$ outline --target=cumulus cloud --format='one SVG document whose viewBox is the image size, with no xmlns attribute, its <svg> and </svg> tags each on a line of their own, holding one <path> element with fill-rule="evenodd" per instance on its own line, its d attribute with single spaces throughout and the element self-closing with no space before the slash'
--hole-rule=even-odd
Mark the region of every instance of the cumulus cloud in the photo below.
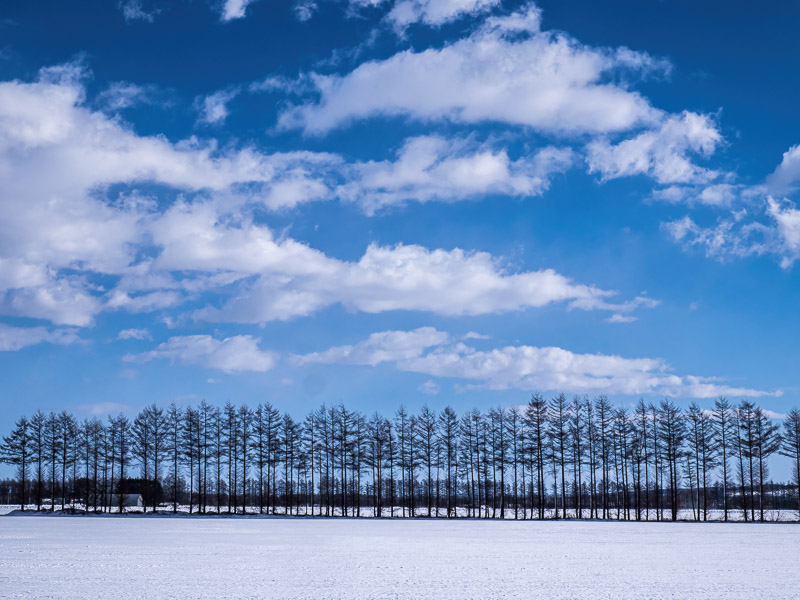
<svg viewBox="0 0 800 600">
<path fill-rule="evenodd" d="M 783 160 L 763 184 L 748 186 L 723 182 L 710 185 L 687 185 L 669 186 L 653 193 L 653 199 L 671 203 L 700 204 L 725 211 L 717 216 L 713 224 L 703 223 L 688 215 L 662 224 L 662 229 L 677 243 L 687 249 L 698 248 L 709 258 L 721 260 L 754 256 L 771 255 L 778 259 L 782 268 L 790 268 L 800 256 L 800 211 L 791 200 L 770 194 L 770 192 L 791 192 L 800 173 L 800 152 L 796 145 L 783 154 Z"/>
<path fill-rule="evenodd" d="M 713 121 L 709 116 L 685 111 L 679 115 L 670 116 L 656 129 L 645 131 L 630 139 L 614 144 L 604 140 L 595 140 L 587 145 L 587 160 L 590 172 L 599 173 L 603 180 L 635 175 L 648 175 L 661 184 L 688 183 L 706 183 L 717 177 L 720 173 L 695 165 L 689 155 L 694 154 L 704 157 L 710 156 L 721 142 L 722 137 Z"/>
<path fill-rule="evenodd" d="M 94 317 L 102 308 L 100 300 L 94 296 L 85 279 L 74 275 L 55 275 L 41 265 L 33 265 L 23 262 L 25 269 L 40 270 L 45 273 L 40 281 L 9 285 L 4 289 L 0 289 L 0 313 L 10 316 L 25 317 L 47 320 L 59 325 L 86 326 L 92 324 Z"/>
<path fill-rule="evenodd" d="M 138 20 L 142 21 L 153 22 L 155 17 L 161 10 L 155 9 L 148 11 L 144 10 L 141 0 L 123 0 L 118 4 L 126 21 L 134 21 Z"/>
<path fill-rule="evenodd" d="M 790 148 L 783 154 L 782 161 L 771 175 L 767 179 L 767 184 L 769 191 L 773 194 L 778 195 L 787 194 L 795 191 L 800 183 L 800 145 L 795 145 Z"/>
<path fill-rule="evenodd" d="M 117 339 L 124 340 L 132 339 L 137 340 L 148 340 L 152 339 L 152 337 L 149 330 L 145 328 L 139 329 L 133 328 L 128 329 L 124 329 L 119 332 Z"/>
<path fill-rule="evenodd" d="M 157 359 L 166 359 L 186 365 L 196 365 L 229 373 L 246 372 L 266 372 L 274 367 L 277 358 L 274 353 L 260 350 L 258 346 L 259 340 L 249 335 L 239 335 L 219 340 L 209 335 L 174 336 L 152 350 L 144 353 L 124 355 L 123 360 L 127 362 L 147 362 Z"/>
<path fill-rule="evenodd" d="M 450 338 L 449 334 L 437 330 L 431 327 L 422 327 L 411 331 L 386 331 L 371 334 L 368 339 L 351 346 L 339 346 L 320 353 L 313 353 L 295 357 L 294 362 L 300 365 L 312 363 L 368 365 L 373 366 L 385 362 L 394 362 L 419 357 L 426 349 L 446 343 Z"/>
<path fill-rule="evenodd" d="M 463 340 L 477 339 L 478 340 L 486 340 L 491 339 L 491 336 L 485 334 L 481 334 L 473 331 L 470 331 L 460 338 Z"/>
<path fill-rule="evenodd" d="M 334 160 L 330 155 L 305 153 L 263 155 L 250 149 L 219 151 L 214 142 L 204 142 L 194 138 L 173 144 L 160 136 L 139 136 L 117 119 L 89 109 L 84 102 L 84 67 L 74 63 L 42 70 L 38 82 L 7 81 L 0 83 L 0 196 L 4 209 L 0 215 L 0 313 L 48 319 L 59 324 L 86 326 L 103 307 L 140 307 L 144 301 L 117 296 L 104 303 L 88 277 L 93 274 L 120 275 L 136 262 L 138 249 L 147 241 L 147 226 L 155 213 L 156 201 L 133 194 L 107 200 L 101 192 L 112 184 L 154 183 L 189 191 L 225 192 L 240 184 L 247 184 L 252 193 L 266 190 L 265 201 L 270 203 L 269 187 L 286 177 L 299 189 L 308 164 Z"/>
<path fill-rule="evenodd" d="M 653 308 L 659 305 L 661 301 L 651 298 L 644 293 L 630 300 L 619 303 L 608 302 L 600 298 L 592 298 L 588 297 L 575 299 L 570 305 L 570 308 L 577 308 L 587 310 L 592 310 L 596 309 L 614 311 L 618 313 L 630 313 L 641 308 Z"/>
<path fill-rule="evenodd" d="M 790 268 L 800 256 L 800 210 L 789 200 L 778 200 L 768 195 L 760 204 L 753 204 L 753 215 L 745 208 L 731 211 L 728 215 L 719 217 L 712 225 L 701 225 L 689 216 L 663 223 L 662 227 L 673 240 L 686 248 L 700 248 L 708 257 L 722 260 L 752 256 L 772 255 L 777 257 L 782 268 Z"/>
<path fill-rule="evenodd" d="M 68 345 L 79 343 L 80 339 L 77 333 L 74 329 L 56 329 L 52 330 L 44 327 L 33 327 L 27 328 L 8 326 L 10 325 L 0 324 L 0 351 L 15 351 L 26 347 L 43 343 L 47 343 L 61 345 Z"/>
<path fill-rule="evenodd" d="M 224 1 L 221 7 L 221 13 L 220 17 L 223 22 L 227 22 L 233 20 L 245 17 L 246 10 L 248 6 L 257 0 L 224 0 Z"/>
<path fill-rule="evenodd" d="M 47 319 L 57 324 L 88 326 L 101 310 L 151 311 L 175 307 L 204 291 L 223 290 L 221 308 L 207 308 L 194 314 L 201 319 L 256 323 L 307 315 L 336 304 L 358 311 L 420 310 L 449 315 L 491 314 L 563 302 L 574 308 L 629 312 L 652 301 L 611 302 L 613 292 L 577 282 L 551 270 L 509 272 L 496 256 L 460 249 L 432 249 L 414 245 L 368 246 L 359 260 L 342 261 L 254 222 L 258 205 L 277 210 L 337 195 L 361 203 L 366 210 L 416 199 L 420 201 L 464 199 L 482 194 L 531 195 L 546 189 L 549 175 L 569 166 L 570 152 L 548 147 L 513 161 L 505 151 L 471 141 L 426 137 L 409 140 L 395 161 L 346 164 L 336 155 L 307 152 L 263 154 L 249 148 L 220 150 L 214 141 L 191 139 L 174 143 L 160 136 L 139 136 L 121 121 L 85 106 L 80 64 L 44 70 L 38 82 L 0 82 L 0 196 L 5 206 L 0 218 L 0 314 Z M 137 183 L 165 186 L 185 193 L 171 204 L 134 191 Z M 130 190 L 108 199 L 103 191 L 120 183 Z M 331 171 L 340 173 L 336 184 Z"/>
<path fill-rule="evenodd" d="M 672 240 L 688 249 L 694 247 L 701 249 L 707 257 L 722 260 L 732 257 L 743 257 L 767 253 L 773 244 L 765 239 L 771 237 L 769 228 L 758 222 L 744 219 L 742 213 L 736 213 L 733 217 L 719 218 L 712 226 L 701 226 L 688 215 L 680 219 L 663 223 L 662 227 Z"/>
<path fill-rule="evenodd" d="M 800 211 L 790 197 L 783 196 L 794 192 L 800 182 L 800 146 L 792 146 L 783 155 L 781 162 L 762 184 L 746 186 L 740 184 L 718 183 L 707 186 L 670 186 L 653 194 L 654 199 L 675 203 L 699 204 L 728 210 L 716 218 L 714 224 L 704 224 L 687 215 L 682 218 L 663 223 L 662 227 L 673 240 L 686 248 L 700 248 L 707 256 L 720 260 L 752 256 L 771 255 L 777 258 L 782 268 L 789 269 L 800 257 Z"/>
<path fill-rule="evenodd" d="M 800 212 L 793 203 L 787 201 L 780 203 L 770 196 L 767 201 L 767 212 L 775 221 L 777 229 L 787 249 L 793 252 L 800 250 Z"/>
<path fill-rule="evenodd" d="M 350 181 L 336 188 L 335 192 L 342 200 L 358 202 L 367 214 L 372 214 L 385 207 L 413 201 L 426 202 L 437 200 L 450 202 L 494 194 L 515 197 L 527 197 L 539 195 L 549 188 L 549 178 L 554 174 L 563 172 L 571 166 L 574 156 L 570 149 L 548 147 L 538 150 L 535 154 L 512 161 L 506 151 L 480 146 L 469 140 L 452 140 L 432 135 L 412 138 L 405 141 L 395 161 L 372 161 L 354 164 L 351 168 Z"/>
<path fill-rule="evenodd" d="M 429 395 L 437 395 L 440 391 L 440 387 L 437 383 L 432 380 L 428 380 L 419 386 L 418 385 L 418 390 L 422 393 Z"/>
<path fill-rule="evenodd" d="M 716 183 L 709 185 L 673 185 L 655 190 L 652 195 L 653 200 L 670 204 L 686 204 L 690 206 L 700 205 L 715 208 L 731 208 L 741 197 L 743 193 L 747 194 L 753 192 L 738 184 L 724 183 Z"/>
<path fill-rule="evenodd" d="M 296 359 L 300 363 L 353 364 L 373 366 L 389 362 L 401 370 L 437 377 L 464 380 L 472 387 L 501 390 L 512 389 L 527 391 L 555 391 L 580 394 L 613 393 L 631 395 L 649 394 L 682 397 L 709 398 L 722 395 L 756 397 L 782 393 L 729 386 L 714 378 L 674 375 L 664 360 L 648 358 L 625 358 L 613 355 L 574 353 L 558 347 L 510 346 L 480 351 L 432 328 L 424 328 L 409 332 L 395 331 L 372 334 L 369 339 L 352 346 L 333 347 L 323 352 L 305 355 Z"/>
<path fill-rule="evenodd" d="M 451 22 L 468 15 L 477 15 L 488 11 L 500 4 L 500 0 L 400 0 L 395 3 L 387 16 L 388 21 L 398 30 L 402 31 L 413 23 L 423 23 L 430 26 L 440 26 L 446 23 Z"/>
<path fill-rule="evenodd" d="M 112 310 L 123 309 L 133 313 L 151 312 L 156 310 L 173 307 L 179 305 L 184 299 L 182 295 L 174 291 L 155 291 L 138 295 L 132 296 L 127 292 L 118 289 L 111 292 L 108 297 L 106 303 L 106 307 Z"/>
<path fill-rule="evenodd" d="M 313 0 L 298 0 L 295 4 L 293 8 L 296 17 L 299 21 L 304 22 L 310 20 L 318 8 L 317 3 Z"/>
<path fill-rule="evenodd" d="M 173 268 L 180 263 L 190 268 L 239 270 L 241 274 L 260 273 L 259 278 L 248 284 L 220 309 L 210 307 L 196 312 L 195 317 L 202 320 L 258 323 L 307 315 L 338 303 L 350 310 L 372 313 L 400 310 L 426 311 L 446 315 L 478 315 L 520 310 L 560 302 L 568 302 L 570 307 L 588 310 L 633 310 L 641 302 L 614 304 L 607 299 L 614 293 L 578 283 L 550 269 L 518 273 L 509 273 L 488 253 L 438 249 L 431 250 L 415 245 L 380 246 L 372 243 L 358 262 L 338 261 L 293 240 L 274 240 L 267 229 L 249 224 L 245 229 L 222 231 L 212 237 L 191 233 L 188 229 L 178 232 L 181 239 L 173 239 L 160 258 Z"/>
<path fill-rule="evenodd" d="M 635 322 L 638 318 L 632 315 L 624 315 L 619 313 L 615 313 L 608 318 L 604 320 L 609 323 L 615 324 L 619 324 Z"/>
<path fill-rule="evenodd" d="M 112 112 L 121 110 L 143 104 L 154 104 L 156 101 L 157 89 L 151 85 L 140 85 L 128 82 L 120 81 L 111 83 L 103 92 L 97 95 L 96 102 L 104 110 Z"/>
<path fill-rule="evenodd" d="M 311 134 L 321 134 L 354 121 L 379 116 L 407 117 L 423 121 L 442 119 L 468 124 L 489 121 L 528 126 L 538 131 L 554 134 L 609 133 L 660 122 L 663 115 L 638 93 L 619 83 L 619 74 L 662 72 L 669 67 L 663 61 L 623 48 L 615 50 L 585 46 L 565 34 L 541 31 L 538 8 L 528 6 L 509 16 L 491 18 L 471 36 L 443 46 L 418 52 L 407 50 L 386 59 L 365 62 L 349 73 L 342 75 L 310 74 L 319 97 L 284 111 L 279 118 L 280 128 L 300 128 Z"/>
<path fill-rule="evenodd" d="M 229 90 L 221 90 L 206 96 L 198 101 L 200 112 L 199 122 L 210 125 L 220 125 L 226 120 L 229 114 L 228 103 L 239 94 L 239 89 L 231 89 Z"/>
</svg>

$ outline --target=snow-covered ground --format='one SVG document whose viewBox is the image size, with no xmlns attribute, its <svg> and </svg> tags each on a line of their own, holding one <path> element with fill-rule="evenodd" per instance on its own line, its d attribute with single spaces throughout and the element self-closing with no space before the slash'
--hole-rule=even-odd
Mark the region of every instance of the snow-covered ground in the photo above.
<svg viewBox="0 0 800 600">
<path fill-rule="evenodd" d="M 303 599 L 430 598 L 461 599 L 517 598 L 568 599 L 582 598 L 797 599 L 800 581 L 797 558 L 800 547 L 800 526 L 789 524 L 729 524 L 586 522 L 540 522 L 247 518 L 7 516 L 0 518 L 0 598 L 116 598 L 248 598 Z"/>
</svg>

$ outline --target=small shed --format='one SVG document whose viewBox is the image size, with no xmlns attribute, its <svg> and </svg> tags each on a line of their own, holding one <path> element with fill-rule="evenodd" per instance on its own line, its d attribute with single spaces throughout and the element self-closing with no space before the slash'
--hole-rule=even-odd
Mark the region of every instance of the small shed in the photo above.
<svg viewBox="0 0 800 600">
<path fill-rule="evenodd" d="M 144 502 L 141 494 L 132 494 L 113 494 L 111 501 L 111 506 L 120 506 L 120 499 L 123 507 L 144 507 Z"/>
</svg>

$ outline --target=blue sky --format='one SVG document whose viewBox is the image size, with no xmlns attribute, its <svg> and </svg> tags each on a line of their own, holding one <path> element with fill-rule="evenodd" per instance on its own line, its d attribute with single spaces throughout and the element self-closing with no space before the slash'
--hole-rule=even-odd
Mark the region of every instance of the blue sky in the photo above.
<svg viewBox="0 0 800 600">
<path fill-rule="evenodd" d="M 366 412 L 451 404 L 459 410 L 525 402 L 531 393 L 607 394 L 620 403 L 668 397 L 709 406 L 717 396 L 751 397 L 778 415 L 797 403 L 796 350 L 800 210 L 795 207 L 800 179 L 800 122 L 795 118 L 797 55 L 792 50 L 799 8 L 787 3 L 768 11 L 724 2 L 503 2 L 492 0 L 125 1 L 121 2 L 5 2 L 0 15 L 0 256 L 0 429 L 34 409 L 71 409 L 80 416 L 135 410 L 150 402 L 271 402 L 298 415 L 323 402 L 342 402 Z"/>
</svg>

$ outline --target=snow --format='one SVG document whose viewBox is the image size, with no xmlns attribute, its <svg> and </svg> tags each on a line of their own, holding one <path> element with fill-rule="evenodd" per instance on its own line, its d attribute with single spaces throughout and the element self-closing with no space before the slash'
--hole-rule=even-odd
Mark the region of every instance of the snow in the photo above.
<svg viewBox="0 0 800 600">
<path fill-rule="evenodd" d="M 787 523 L 749 524 L 640 523 L 573 521 L 526 522 L 461 520 L 262 518 L 255 517 L 23 516 L 10 515 L 0 518 L 0 598 L 151 598 L 261 598 L 302 599 L 435 598 L 450 599 L 525 598 L 568 599 L 581 598 L 655 599 L 796 598 L 800 575 L 795 563 L 800 545 L 800 527 Z"/>
</svg>

